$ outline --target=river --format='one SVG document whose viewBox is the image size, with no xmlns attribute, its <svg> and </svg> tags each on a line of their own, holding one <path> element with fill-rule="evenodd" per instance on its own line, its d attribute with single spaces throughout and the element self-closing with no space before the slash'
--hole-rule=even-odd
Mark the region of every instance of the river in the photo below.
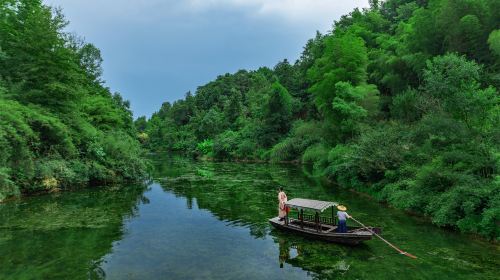
<svg viewBox="0 0 500 280">
<path fill-rule="evenodd" d="M 180 158 L 162 158 L 154 161 L 154 179 L 146 185 L 99 188 L 29 197 L 0 204 L 0 279 L 498 279 L 500 247 L 482 240 L 433 226 L 423 218 L 410 216 L 400 211 L 384 207 L 364 196 L 323 184 L 306 176 L 302 166 L 265 164 L 198 162 Z M 272 229 L 266 220 L 277 215 L 277 186 L 284 186 L 289 198 L 297 197 L 336 201 L 348 205 L 349 213 L 365 223 L 382 227 L 384 237 L 403 249 L 417 256 L 416 260 L 400 255 L 380 240 L 374 239 L 355 247 L 319 242 Z"/>
</svg>

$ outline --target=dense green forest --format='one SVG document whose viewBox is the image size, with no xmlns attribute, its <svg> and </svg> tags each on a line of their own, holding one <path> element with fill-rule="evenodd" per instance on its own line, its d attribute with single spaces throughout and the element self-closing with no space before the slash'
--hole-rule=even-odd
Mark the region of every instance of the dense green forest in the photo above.
<svg viewBox="0 0 500 280">
<path fill-rule="evenodd" d="M 254 71 L 241 71 L 221 76 L 172 104 L 166 102 L 149 120 L 142 116 L 135 123 L 145 146 L 154 151 L 175 151 L 201 158 L 224 160 L 296 161 L 303 163 L 312 176 L 326 177 L 344 187 L 364 192 L 395 207 L 428 216 L 436 225 L 458 229 L 463 232 L 475 233 L 494 239 L 500 239 L 500 177 L 498 172 L 500 157 L 500 108 L 499 103 L 500 71 L 500 0 L 389 0 L 382 2 L 372 0 L 370 9 L 355 10 L 334 23 L 332 31 L 317 35 L 308 41 L 299 59 L 294 63 L 283 60 L 272 69 L 264 67 Z"/>
<path fill-rule="evenodd" d="M 31 192 L 50 191 L 93 185 L 104 185 L 122 181 L 143 178 L 146 169 L 129 105 L 119 94 L 113 93 L 103 85 L 100 50 L 75 35 L 63 31 L 67 23 L 60 11 L 46 6 L 39 0 L 1 0 L 0 5 L 0 201 L 9 197 Z"/>
</svg>

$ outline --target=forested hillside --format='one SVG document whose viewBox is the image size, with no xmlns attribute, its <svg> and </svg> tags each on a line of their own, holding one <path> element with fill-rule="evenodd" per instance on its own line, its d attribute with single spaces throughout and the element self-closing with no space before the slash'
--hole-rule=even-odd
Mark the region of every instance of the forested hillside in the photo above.
<svg viewBox="0 0 500 280">
<path fill-rule="evenodd" d="M 46 6 L 39 0 L 0 0 L 0 200 L 23 193 L 43 191 L 55 191 L 68 188 L 110 184 L 118 181 L 139 179 L 144 176 L 145 166 L 141 156 L 141 151 L 128 102 L 123 100 L 119 94 L 113 94 L 103 85 L 100 52 L 96 47 L 63 30 L 67 23 L 60 11 Z"/>
<path fill-rule="evenodd" d="M 310 166 L 312 176 L 325 176 L 343 186 L 367 193 L 395 207 L 428 215 L 436 225 L 456 228 L 463 232 L 476 233 L 495 239 L 500 239 L 499 221 L 500 213 L 500 177 L 498 173 L 500 157 L 500 108 L 499 103 L 500 71 L 500 0 L 390 0 L 383 2 L 372 0 L 370 9 L 356 10 L 335 22 L 331 32 L 320 34 L 308 41 L 300 58 L 293 64 L 284 59 L 272 69 L 264 67 L 254 71 L 241 70 L 233 74 L 226 74 L 186 95 L 184 100 L 164 104 L 148 121 L 143 116 L 135 122 L 145 146 L 156 151 L 176 151 L 199 157 L 229 160 L 299 161 Z"/>
</svg>

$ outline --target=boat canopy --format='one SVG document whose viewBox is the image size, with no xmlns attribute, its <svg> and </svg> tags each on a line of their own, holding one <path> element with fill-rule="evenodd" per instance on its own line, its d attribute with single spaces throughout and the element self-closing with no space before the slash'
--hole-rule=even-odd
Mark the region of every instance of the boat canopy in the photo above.
<svg viewBox="0 0 500 280">
<path fill-rule="evenodd" d="M 307 199 L 299 198 L 295 198 L 286 202 L 285 204 L 291 208 L 302 209 L 307 209 L 322 212 L 326 209 L 330 207 L 338 205 L 338 203 L 334 202 L 323 201 Z"/>
</svg>

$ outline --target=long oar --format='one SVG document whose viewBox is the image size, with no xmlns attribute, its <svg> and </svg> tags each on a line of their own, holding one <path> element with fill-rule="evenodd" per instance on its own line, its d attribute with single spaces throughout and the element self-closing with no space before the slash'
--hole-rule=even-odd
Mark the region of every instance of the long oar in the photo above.
<svg viewBox="0 0 500 280">
<path fill-rule="evenodd" d="M 416 259 L 417 257 L 398 248 L 394 245 L 389 242 L 373 231 L 360 222 L 355 219 L 351 216 L 349 217 L 373 234 L 379 238 L 394 249 L 398 251 L 401 254 L 408 256 L 408 257 Z"/>
</svg>

